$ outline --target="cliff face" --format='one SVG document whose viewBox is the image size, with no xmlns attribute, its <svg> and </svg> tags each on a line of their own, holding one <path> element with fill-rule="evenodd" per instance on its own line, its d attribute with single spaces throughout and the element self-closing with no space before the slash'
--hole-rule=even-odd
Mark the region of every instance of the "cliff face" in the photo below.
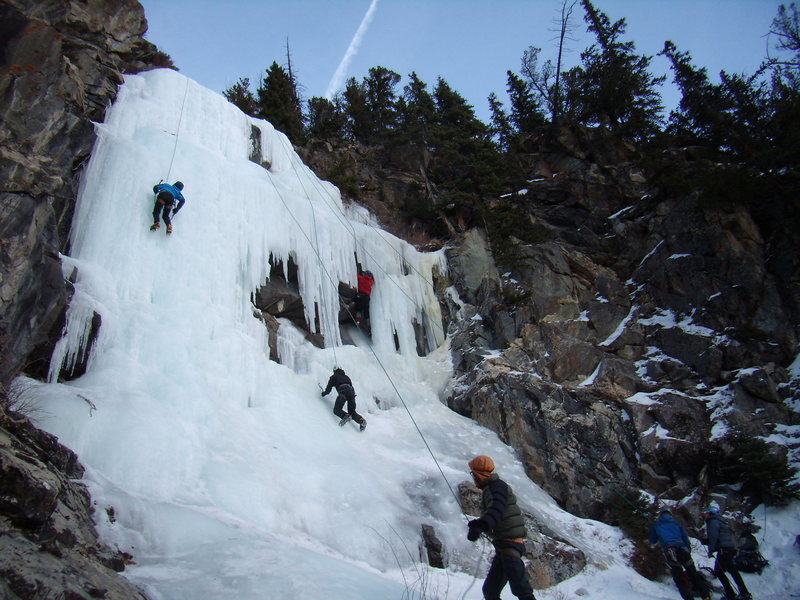
<svg viewBox="0 0 800 600">
<path fill-rule="evenodd" d="M 574 514 L 613 521 L 612 507 L 622 494 L 642 489 L 663 499 L 682 501 L 687 521 L 699 522 L 699 508 L 713 497 L 731 509 L 749 509 L 748 500 L 711 468 L 736 452 L 734 431 L 750 438 L 780 434 L 790 441 L 767 449 L 778 462 L 796 455 L 800 444 L 797 434 L 799 383 L 788 370 L 797 355 L 800 327 L 798 230 L 800 203 L 793 197 L 776 197 L 767 211 L 706 201 L 698 194 L 672 198 L 652 185 L 638 163 L 635 149 L 600 129 L 565 129 L 533 149 L 527 159 L 527 188 L 503 200 L 502 214 L 513 214 L 515 235 L 491 246 L 481 230 L 462 230 L 448 251 L 450 274 L 438 286 L 454 285 L 459 298 L 441 293 L 450 328 L 456 377 L 446 400 L 453 409 L 496 431 L 504 441 L 517 448 L 531 478 Z M 359 200 L 379 214 L 406 209 L 401 200 L 426 201 L 425 158 L 407 150 L 318 149 L 310 145 L 305 158 L 324 177 L 335 164 L 351 165 L 343 174 L 358 183 Z M 685 157 L 676 150 L 674 168 L 679 170 Z"/>
<path fill-rule="evenodd" d="M 46 367 L 47 350 L 42 348 L 54 327 L 59 331 L 59 320 L 70 292 L 65 286 L 57 254 L 65 251 L 77 187 L 77 171 L 87 158 L 95 139 L 92 122 L 102 122 L 105 109 L 113 100 L 124 73 L 142 70 L 157 50 L 141 37 L 147 27 L 142 6 L 133 0 L 108 3 L 98 0 L 82 2 L 16 0 L 0 2 L 0 159 L 0 239 L 0 338 L 4 350 L 0 368 L 0 381 L 4 382 L 21 369 L 40 376 Z"/>
<path fill-rule="evenodd" d="M 520 451 L 530 476 L 574 514 L 609 520 L 616 495 L 639 488 L 661 498 L 682 501 L 688 521 L 697 521 L 702 504 L 714 498 L 733 510 L 753 508 L 713 467 L 735 451 L 735 431 L 749 438 L 789 432 L 789 442 L 770 448 L 778 460 L 798 450 L 798 383 L 787 370 L 798 353 L 798 241 L 796 228 L 778 226 L 744 206 L 710 204 L 697 195 L 675 198 L 660 194 L 619 150 L 612 152 L 606 135 L 599 131 L 564 132 L 558 142 L 532 156 L 529 188 L 519 194 L 519 227 L 536 226 L 538 242 L 509 241 L 513 264 L 501 267 L 471 257 L 491 255 L 483 237 L 471 234 L 450 253 L 454 279 L 466 306 L 450 307 L 462 314 L 454 333 L 453 355 L 460 378 L 446 401 L 454 408 L 491 428 Z M 796 198 L 778 198 L 775 210 L 791 223 L 800 209 Z"/>
<path fill-rule="evenodd" d="M 0 182 L 0 375 L 0 563 L 0 594 L 4 598 L 144 598 L 131 584 L 114 572 L 124 569 L 125 557 L 98 543 L 92 520 L 93 511 L 86 488 L 75 481 L 83 472 L 74 455 L 52 437 L 31 427 L 22 415 L 7 416 L 5 386 L 20 371 L 36 377 L 44 377 L 53 340 L 60 332 L 70 289 L 62 274 L 58 253 L 67 251 L 69 229 L 77 190 L 77 172 L 88 156 L 95 139 L 93 121 L 100 123 L 125 73 L 143 70 L 156 54 L 156 48 L 141 37 L 147 27 L 142 6 L 134 1 L 6 0 L 0 3 Z"/>
</svg>

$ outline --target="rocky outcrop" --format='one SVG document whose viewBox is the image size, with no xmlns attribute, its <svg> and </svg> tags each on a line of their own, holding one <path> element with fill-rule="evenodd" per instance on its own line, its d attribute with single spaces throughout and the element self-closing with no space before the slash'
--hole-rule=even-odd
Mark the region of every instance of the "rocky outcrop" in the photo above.
<svg viewBox="0 0 800 600">
<path fill-rule="evenodd" d="M 319 177 L 336 184 L 346 201 L 355 201 L 369 208 L 381 224 L 382 228 L 420 248 L 430 249 L 442 247 L 443 241 L 431 239 L 426 233 L 429 225 L 426 221 L 433 203 L 433 190 L 427 174 L 431 156 L 428 151 L 413 144 L 367 147 L 357 144 L 312 140 L 306 146 L 295 148 L 301 158 Z"/>
<path fill-rule="evenodd" d="M 125 579 L 116 575 L 132 557 L 111 549 L 98 542 L 92 519 L 93 510 L 87 489 L 75 480 L 83 476 L 83 469 L 72 452 L 58 443 L 55 437 L 34 428 L 22 414 L 0 411 L 0 590 L 2 597 L 9 600 L 20 599 L 71 598 L 88 600 L 94 598 L 125 600 L 145 599 L 144 595 Z"/>
<path fill-rule="evenodd" d="M 797 383 L 786 370 L 796 356 L 800 328 L 791 287 L 798 278 L 796 249 L 778 263 L 769 248 L 787 246 L 782 236 L 796 233 L 763 228 L 746 207 L 705 204 L 701 197 L 659 198 L 642 173 L 635 168 L 625 147 L 615 152 L 597 131 L 560 139 L 558 148 L 540 152 L 532 158 L 532 175 L 519 220 L 534 223 L 545 233 L 537 243 L 511 238 L 513 265 L 500 268 L 484 238 L 472 231 L 448 251 L 451 279 L 460 297 L 448 303 L 454 363 L 459 377 L 445 401 L 453 408 L 492 429 L 520 452 L 529 475 L 572 513 L 612 521 L 610 501 L 620 490 L 641 489 L 664 498 L 684 500 L 695 511 L 717 484 L 704 468 L 709 453 L 719 450 L 727 432 L 737 430 L 755 437 L 796 430 L 800 417 L 792 408 L 798 397 Z M 784 455 L 800 443 L 790 432 L 788 446 L 774 446 L 774 452 Z M 729 505 L 743 500 L 726 486 Z"/>
<path fill-rule="evenodd" d="M 124 73 L 142 71 L 158 53 L 155 47 L 141 37 L 147 27 L 142 6 L 134 0 L 109 3 L 98 0 L 65 2 L 59 1 L 6 0 L 0 4 L 0 124 L 0 240 L 0 338 L 4 352 L 0 364 L 0 381 L 6 381 L 21 369 L 40 376 L 45 369 L 51 340 L 61 329 L 60 317 L 70 293 L 62 275 L 57 253 L 67 250 L 68 233 L 77 191 L 77 175 L 95 141 L 93 121 L 102 122 L 107 105 L 113 100 Z"/>
<path fill-rule="evenodd" d="M 52 346 L 60 335 L 71 285 L 63 275 L 58 253 L 68 252 L 69 234 L 80 171 L 95 141 L 93 122 L 101 122 L 125 74 L 153 67 L 154 63 L 169 67 L 169 59 L 141 36 L 147 27 L 142 6 L 134 0 L 107 2 L 100 0 L 5 0 L 0 3 L 0 247 L 0 388 L 20 372 L 39 378 L 46 377 Z M 98 544 L 91 517 L 92 509 L 86 489 L 75 481 L 83 473 L 73 454 L 19 416 L 9 417 L 0 409 L 0 596 L 4 598 L 101 598 L 132 599 L 145 597 L 115 571 L 123 571 L 127 557 Z M 0 408 L 7 405 L 5 397 L 0 398 Z"/>
</svg>

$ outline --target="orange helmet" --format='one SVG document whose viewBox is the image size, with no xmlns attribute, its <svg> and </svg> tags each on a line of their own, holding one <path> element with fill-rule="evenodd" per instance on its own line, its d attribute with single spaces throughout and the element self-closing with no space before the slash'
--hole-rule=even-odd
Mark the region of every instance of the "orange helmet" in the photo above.
<svg viewBox="0 0 800 600">
<path fill-rule="evenodd" d="M 479 479 L 484 479 L 490 476 L 495 468 L 495 463 L 489 456 L 479 455 L 470 460 L 468 464 L 472 473 Z"/>
</svg>

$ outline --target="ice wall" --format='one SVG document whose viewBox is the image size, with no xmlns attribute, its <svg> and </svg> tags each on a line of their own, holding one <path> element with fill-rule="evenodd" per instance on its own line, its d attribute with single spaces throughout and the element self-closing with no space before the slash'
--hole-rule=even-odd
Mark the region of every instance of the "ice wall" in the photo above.
<svg viewBox="0 0 800 600">
<path fill-rule="evenodd" d="M 362 208 L 343 205 L 337 190 L 304 167 L 286 138 L 264 121 L 248 118 L 220 96 L 168 69 L 127 77 L 107 117 L 82 180 L 74 219 L 71 255 L 63 257 L 65 276 L 78 272 L 66 333 L 54 352 L 50 384 L 22 380 L 25 393 L 40 402 L 44 416 L 38 423 L 75 451 L 87 469 L 86 480 L 97 508 L 97 523 L 104 541 L 134 555 L 136 563 L 125 572 L 157 600 L 249 598 L 373 600 L 377 598 L 481 598 L 472 578 L 486 549 L 465 540 L 465 520 L 451 490 L 468 476 L 466 461 L 477 453 L 492 455 L 525 508 L 606 565 L 614 563 L 620 534 L 601 524 L 585 523 L 566 515 L 528 478 L 513 452 L 491 432 L 443 407 L 438 396 L 450 376 L 449 353 L 431 283 L 433 269 L 445 270 L 443 253 L 423 254 L 378 228 Z M 270 256 L 297 263 L 300 288 L 311 324 L 318 313 L 327 348 L 315 348 L 284 320 L 278 333 L 282 365 L 269 360 L 265 326 L 252 315 L 251 293 L 266 281 Z M 339 280 L 355 285 L 355 256 L 376 278 L 371 306 L 372 338 L 350 332 L 356 344 L 342 345 L 337 321 Z M 335 364 L 351 375 L 368 429 L 340 428 L 331 412 L 333 397 L 319 396 Z M 175 233 L 150 232 L 153 184 L 183 180 L 187 203 L 174 221 Z M 448 550 L 451 569 L 431 572 L 422 569 L 417 548 L 422 523 L 433 525 Z M 54 382 L 61 365 L 81 353 L 94 313 L 102 322 L 86 374 L 68 383 Z M 418 356 L 413 323 L 423 326 L 431 351 Z M 259 130 L 262 155 L 251 162 L 253 126 Z"/>
</svg>

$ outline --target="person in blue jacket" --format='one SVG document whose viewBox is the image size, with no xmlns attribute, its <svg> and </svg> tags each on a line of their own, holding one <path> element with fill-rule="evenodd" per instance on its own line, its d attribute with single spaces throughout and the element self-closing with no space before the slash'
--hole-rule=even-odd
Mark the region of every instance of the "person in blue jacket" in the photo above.
<svg viewBox="0 0 800 600">
<path fill-rule="evenodd" d="M 669 513 L 669 509 L 663 508 L 659 517 L 653 524 L 649 533 L 649 540 L 651 544 L 660 544 L 673 579 L 683 600 L 694 600 L 693 589 L 701 593 L 704 600 L 709 600 L 711 596 L 711 588 L 707 581 L 699 574 L 692 560 L 689 539 L 685 530 Z"/>
<path fill-rule="evenodd" d="M 748 600 L 752 598 L 740 574 L 735 565 L 736 545 L 731 527 L 725 518 L 720 515 L 720 509 L 715 505 L 711 505 L 705 510 L 706 522 L 706 528 L 708 539 L 708 558 L 712 557 L 716 551 L 717 555 L 714 567 L 714 573 L 722 585 L 727 600 Z M 734 579 L 739 591 L 737 595 L 727 577 L 726 572 Z"/>
<path fill-rule="evenodd" d="M 155 232 L 160 226 L 160 213 L 166 225 L 166 234 L 172 234 L 172 226 L 170 218 L 170 214 L 174 206 L 173 217 L 179 211 L 185 202 L 182 192 L 184 185 L 181 181 L 177 181 L 173 184 L 159 183 L 153 187 L 153 192 L 156 196 L 153 212 L 153 216 L 154 222 L 150 229 Z"/>
</svg>

